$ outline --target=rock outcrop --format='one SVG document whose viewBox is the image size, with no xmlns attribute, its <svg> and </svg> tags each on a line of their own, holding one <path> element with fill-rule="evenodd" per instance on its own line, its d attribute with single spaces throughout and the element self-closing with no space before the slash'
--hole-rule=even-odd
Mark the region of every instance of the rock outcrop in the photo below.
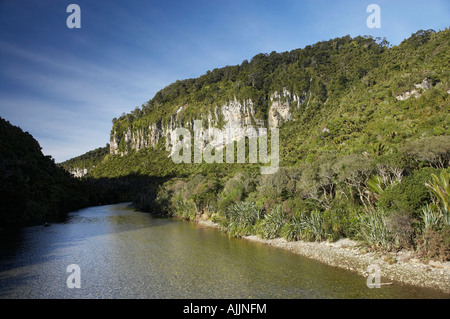
<svg viewBox="0 0 450 319">
<path fill-rule="evenodd" d="M 306 99 L 306 91 L 300 96 L 292 93 L 284 88 L 282 92 L 275 91 L 270 97 L 271 102 L 271 106 L 269 110 L 268 119 L 270 129 L 271 128 L 277 127 L 285 121 L 291 120 L 292 113 L 290 108 L 294 106 L 298 108 Z"/>
<path fill-rule="evenodd" d="M 213 111 L 199 116 L 198 120 L 202 120 L 208 126 L 203 128 L 206 140 L 213 135 L 214 128 L 219 128 L 228 132 L 232 132 L 232 140 L 239 140 L 243 135 L 247 127 L 260 128 L 266 128 L 271 129 L 280 126 L 283 122 L 291 120 L 293 108 L 299 108 L 306 99 L 306 91 L 299 95 L 291 92 L 284 88 L 282 92 L 275 91 L 270 97 L 270 106 L 267 121 L 268 126 L 265 126 L 266 121 L 256 115 L 255 103 L 250 99 L 240 101 L 235 98 L 220 106 L 216 106 Z M 129 127 L 120 135 L 113 127 L 110 138 L 110 154 L 124 156 L 131 150 L 138 150 L 148 147 L 155 147 L 163 137 L 165 148 L 170 151 L 171 149 L 171 134 L 174 129 L 182 126 L 192 131 L 194 126 L 194 120 L 184 124 L 183 117 L 183 112 L 187 106 L 180 106 L 174 114 L 172 114 L 164 124 L 161 120 L 156 123 L 151 123 L 148 127 L 142 128 L 133 128 L 133 124 Z M 121 141 L 125 147 L 120 147 Z"/>
<path fill-rule="evenodd" d="M 88 169 L 86 168 L 79 168 L 77 167 L 70 171 L 70 173 L 75 177 L 80 178 L 84 176 L 88 173 Z"/>
<path fill-rule="evenodd" d="M 413 96 L 416 98 L 420 97 L 421 93 L 417 90 L 421 90 L 425 91 L 428 90 L 432 88 L 432 84 L 430 83 L 428 78 L 425 78 L 422 82 L 422 83 L 415 84 L 415 89 L 405 92 L 400 95 L 396 96 L 396 99 L 399 100 L 405 100 Z"/>
</svg>

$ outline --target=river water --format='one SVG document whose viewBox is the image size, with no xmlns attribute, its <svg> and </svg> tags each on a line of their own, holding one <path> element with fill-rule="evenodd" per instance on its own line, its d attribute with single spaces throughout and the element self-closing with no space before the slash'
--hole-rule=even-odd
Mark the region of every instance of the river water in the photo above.
<svg viewBox="0 0 450 319">
<path fill-rule="evenodd" d="M 36 226 L 13 230 L 0 230 L 0 298 L 172 298 L 264 298 L 268 299 L 311 298 L 450 298 L 448 295 L 431 290 L 397 283 L 377 289 L 368 289 L 365 278 L 348 271 L 328 266 L 281 249 L 237 238 L 232 238 L 217 229 L 207 228 L 194 223 L 167 218 L 156 218 L 149 214 L 134 210 L 125 203 L 114 205 L 93 207 L 70 213 L 65 221 L 48 227 Z M 74 264 L 79 266 L 79 271 L 68 272 L 67 267 Z M 68 288 L 68 276 L 70 283 L 80 282 L 80 288 Z"/>
</svg>

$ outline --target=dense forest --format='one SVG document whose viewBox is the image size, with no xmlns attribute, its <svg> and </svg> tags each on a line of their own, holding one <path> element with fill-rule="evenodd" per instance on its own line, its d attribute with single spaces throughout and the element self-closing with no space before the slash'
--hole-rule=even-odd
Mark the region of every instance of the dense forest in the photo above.
<svg viewBox="0 0 450 319">
<path fill-rule="evenodd" d="M 118 178 L 86 178 L 82 180 L 75 178 L 68 172 L 55 163 L 52 157 L 43 155 L 39 144 L 30 134 L 0 118 L 0 227 L 32 225 L 62 221 L 68 212 L 89 206 L 122 202 L 135 198 L 146 188 L 147 192 L 153 183 L 161 183 L 161 179 L 144 176 L 130 176 Z M 86 155 L 83 159 L 90 159 Z"/>
<path fill-rule="evenodd" d="M 161 90 L 147 103 L 113 120 L 112 132 L 121 137 L 128 129 L 145 129 L 154 123 L 166 123 L 175 112 L 186 124 L 228 101 L 252 99 L 256 106 L 256 118 L 267 123 L 271 94 L 285 90 L 300 95 L 304 100 L 291 108 L 291 119 L 280 124 L 280 170 L 274 175 L 260 175 L 259 164 L 174 164 L 162 139 L 155 147 L 133 150 L 122 156 L 107 153 L 103 148 L 61 164 L 68 171 L 75 167 L 87 167 L 90 172 L 78 182 L 98 185 L 131 178 L 139 180 L 138 187 L 122 188 L 109 197 L 104 193 L 108 200 L 132 200 L 138 208 L 155 213 L 181 217 L 190 220 L 211 219 L 232 236 L 255 234 L 264 238 L 284 237 L 289 240 L 332 241 L 345 237 L 364 241 L 369 248 L 387 251 L 405 248 L 415 250 L 421 257 L 450 260 L 449 172 L 450 148 L 449 126 L 450 120 L 450 30 L 440 31 L 420 30 L 397 46 L 391 46 L 387 40 L 360 36 L 353 38 L 349 36 L 324 41 L 289 52 L 260 54 L 241 64 L 212 70 L 198 78 L 178 81 Z M 125 139 L 120 139 L 119 150 L 126 149 Z"/>
<path fill-rule="evenodd" d="M 82 182 L 71 177 L 69 173 L 57 166 L 51 157 L 42 155 L 40 144 L 28 133 L 24 132 L 18 127 L 12 125 L 7 121 L 1 118 L 0 120 L 0 225 L 19 223 L 45 222 L 60 217 L 62 213 L 78 208 L 78 203 L 83 200 Z"/>
</svg>

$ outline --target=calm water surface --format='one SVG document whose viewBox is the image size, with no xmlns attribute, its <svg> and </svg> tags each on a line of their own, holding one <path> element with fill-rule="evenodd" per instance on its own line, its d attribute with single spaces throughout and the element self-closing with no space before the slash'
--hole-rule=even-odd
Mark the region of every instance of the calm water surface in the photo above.
<svg viewBox="0 0 450 319">
<path fill-rule="evenodd" d="M 414 287 L 397 283 L 377 289 L 369 289 L 366 285 L 366 279 L 351 272 L 324 265 L 284 250 L 245 240 L 230 238 L 219 230 L 202 227 L 196 224 L 167 218 L 158 218 L 129 208 L 127 204 L 93 207 L 70 213 L 66 221 L 49 227 L 37 226 L 24 228 L 20 230 L 4 230 L 0 232 L 0 298 L 271 298 L 450 298 L 450 296 L 433 290 Z M 69 289 L 66 284 L 68 276 L 67 267 L 72 264 L 79 265 L 81 272 L 81 289 Z"/>
</svg>

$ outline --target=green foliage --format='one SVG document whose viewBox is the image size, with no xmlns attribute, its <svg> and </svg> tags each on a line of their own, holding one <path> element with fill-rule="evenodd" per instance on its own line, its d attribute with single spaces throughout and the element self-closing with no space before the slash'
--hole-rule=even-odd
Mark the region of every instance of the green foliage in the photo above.
<svg viewBox="0 0 450 319">
<path fill-rule="evenodd" d="M 416 242 L 417 250 L 422 257 L 423 258 L 437 259 L 443 262 L 450 260 L 450 213 L 434 205 L 427 204 L 427 205 L 423 207 L 421 216 L 421 231 L 416 236 Z"/>
<path fill-rule="evenodd" d="M 372 156 L 375 157 L 381 156 L 385 154 L 389 151 L 389 148 L 384 145 L 383 143 L 379 142 L 372 145 L 371 146 L 370 151 Z M 392 133 L 389 133 L 389 136 L 392 136 Z"/>
<path fill-rule="evenodd" d="M 326 239 L 328 234 L 327 235 L 326 230 L 323 225 L 324 221 L 323 215 L 318 211 L 313 211 L 308 214 L 308 213 L 303 216 L 304 218 L 305 227 L 304 231 L 305 235 L 305 239 L 311 241 L 320 241 Z"/>
<path fill-rule="evenodd" d="M 373 248 L 378 248 L 386 250 L 391 250 L 395 241 L 395 233 L 389 228 L 387 223 L 386 216 L 382 211 L 376 211 L 371 212 L 371 214 L 362 214 L 360 217 L 360 223 L 361 227 L 359 233 L 360 238 Z"/>
<path fill-rule="evenodd" d="M 109 153 L 110 145 L 107 143 L 105 147 L 98 148 L 92 151 L 90 151 L 84 154 L 66 161 L 58 164 L 58 166 L 62 167 L 67 171 L 71 171 L 75 169 L 75 168 L 84 169 L 84 168 L 88 169 L 88 172 L 97 165 L 102 162 Z"/>
<path fill-rule="evenodd" d="M 449 166 L 450 162 L 450 136 L 433 136 L 407 142 L 403 148 L 404 155 L 419 164 L 424 164 L 432 167 L 439 168 L 445 168 Z"/>
<path fill-rule="evenodd" d="M 422 212 L 421 216 L 422 227 L 424 230 L 435 229 L 435 230 L 441 228 L 441 226 L 446 225 L 450 226 L 450 213 L 435 206 L 430 204 L 428 204 L 422 208 Z"/>
<path fill-rule="evenodd" d="M 259 208 L 252 202 L 240 202 L 230 206 L 226 213 L 226 222 L 222 225 L 230 236 L 249 235 L 254 234 L 255 232 L 254 226 L 264 215 L 260 208 Z"/>
<path fill-rule="evenodd" d="M 175 197 L 174 202 L 171 208 L 173 209 L 172 214 L 177 215 L 175 216 L 181 217 L 188 220 L 195 220 L 197 210 L 195 204 L 192 200 L 186 199 L 180 196 L 176 196 L 178 197 Z"/>
<path fill-rule="evenodd" d="M 38 143 L 29 133 L 23 131 L 18 127 L 12 125 L 7 121 L 1 118 L 0 120 L 0 226 L 11 224 L 33 224 L 58 219 L 66 212 L 89 204 L 80 182 L 72 178 L 69 173 L 58 167 L 50 156 L 44 156 Z"/>
<path fill-rule="evenodd" d="M 425 185 L 431 192 L 436 199 L 438 204 L 440 205 L 445 212 L 450 212 L 450 191 L 449 174 L 446 170 L 442 170 L 439 178 L 436 174 L 431 174 L 432 181 L 424 183 Z"/>
<path fill-rule="evenodd" d="M 275 238 L 280 237 L 282 229 L 285 224 L 285 215 L 283 211 L 281 205 L 277 205 L 270 213 L 265 215 L 263 219 L 261 219 L 257 226 L 257 234 L 262 238 L 267 239 L 271 239 Z"/>
<path fill-rule="evenodd" d="M 282 232 L 281 230 L 282 237 L 289 241 L 295 241 L 300 240 L 304 238 L 304 232 L 306 225 L 304 221 L 303 212 L 297 211 L 283 227 Z"/>
<path fill-rule="evenodd" d="M 403 213 L 416 216 L 420 213 L 423 205 L 431 200 L 430 194 L 424 183 L 429 180 L 432 173 L 437 173 L 436 169 L 426 167 L 414 172 L 402 179 L 402 182 L 397 184 L 392 187 L 385 190 L 381 195 L 376 205 L 386 211 Z"/>
<path fill-rule="evenodd" d="M 367 184 L 369 191 L 373 193 L 377 198 L 378 199 L 382 194 L 384 190 L 383 184 L 383 180 L 381 176 L 379 175 L 372 175 L 367 182 Z"/>
</svg>

